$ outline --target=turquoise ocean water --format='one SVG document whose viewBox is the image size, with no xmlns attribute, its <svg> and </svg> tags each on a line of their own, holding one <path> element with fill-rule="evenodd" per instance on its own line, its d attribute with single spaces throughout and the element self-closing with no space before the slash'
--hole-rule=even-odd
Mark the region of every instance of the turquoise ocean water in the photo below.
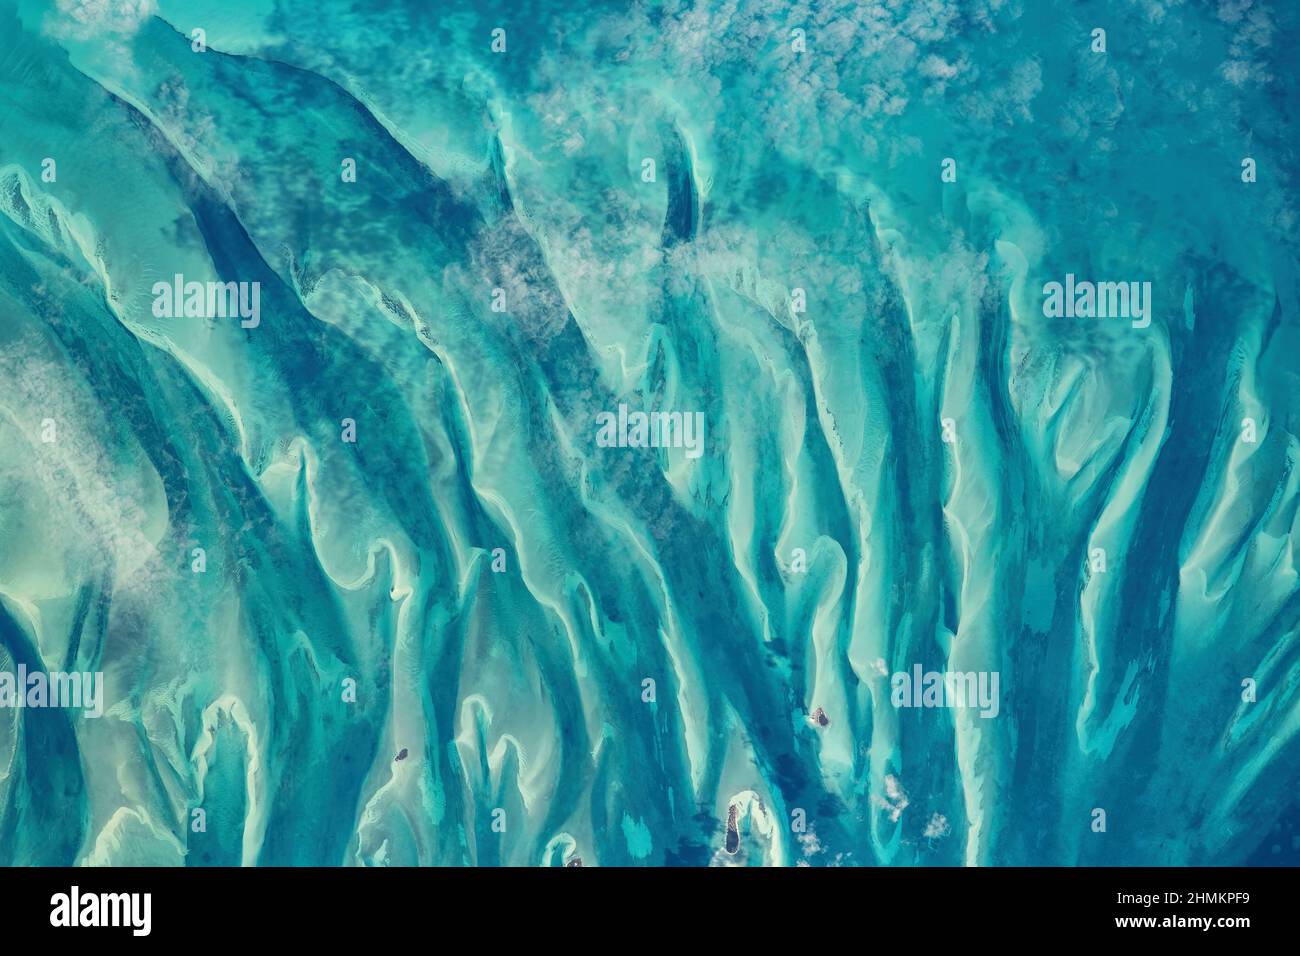
<svg viewBox="0 0 1300 956">
<path fill-rule="evenodd" d="M 1300 505 L 1296 5 L 1262 0 L 727 2 L 643 4 L 0 0 L 0 672 L 99 675 L 104 713 L 32 703 L 0 707 L 0 865 L 721 865 L 1296 864 L 1300 858 L 1300 587 L 1293 539 Z M 189 283 L 231 285 L 244 312 L 187 304 Z M 966 707 L 925 675 L 970 676 Z"/>
</svg>

